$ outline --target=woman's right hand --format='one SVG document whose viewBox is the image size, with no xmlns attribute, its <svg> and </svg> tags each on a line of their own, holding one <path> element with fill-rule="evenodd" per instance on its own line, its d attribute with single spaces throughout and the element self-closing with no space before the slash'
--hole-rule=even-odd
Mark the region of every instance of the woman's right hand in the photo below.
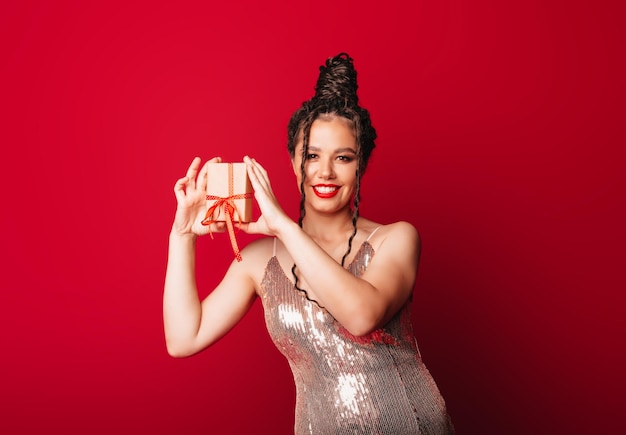
<svg viewBox="0 0 626 435">
<path fill-rule="evenodd" d="M 223 222 L 211 224 L 209 227 L 202 224 L 207 208 L 206 192 L 208 173 L 208 163 L 221 163 L 221 157 L 214 157 L 206 162 L 199 171 L 201 160 L 199 157 L 195 157 L 192 162 L 187 171 L 186 176 L 177 181 L 174 187 L 174 191 L 177 201 L 177 207 L 172 232 L 178 235 L 204 235 L 210 232 L 222 232 L 226 229 Z"/>
</svg>

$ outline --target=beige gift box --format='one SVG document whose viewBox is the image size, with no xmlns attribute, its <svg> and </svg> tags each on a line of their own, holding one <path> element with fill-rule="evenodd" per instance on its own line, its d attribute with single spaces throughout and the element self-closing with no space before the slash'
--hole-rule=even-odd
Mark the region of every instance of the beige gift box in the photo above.
<svg viewBox="0 0 626 435">
<path fill-rule="evenodd" d="M 207 191 L 207 202 L 209 207 L 205 221 L 226 221 L 226 208 L 231 208 L 233 222 L 250 222 L 252 219 L 252 196 L 253 190 L 247 172 L 245 163 L 208 163 L 208 168 Z"/>
</svg>

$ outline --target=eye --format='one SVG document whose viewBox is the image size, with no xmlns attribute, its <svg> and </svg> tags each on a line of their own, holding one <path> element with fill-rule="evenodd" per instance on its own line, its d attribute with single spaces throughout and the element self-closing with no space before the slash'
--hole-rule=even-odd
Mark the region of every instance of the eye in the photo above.
<svg viewBox="0 0 626 435">
<path fill-rule="evenodd" d="M 309 153 L 308 155 L 307 153 L 306 159 L 308 160 L 315 159 L 319 156 L 318 155 L 313 153 Z"/>
<path fill-rule="evenodd" d="M 346 163 L 352 162 L 355 159 L 351 156 L 344 155 L 340 155 L 336 158 L 339 160 Z"/>
</svg>

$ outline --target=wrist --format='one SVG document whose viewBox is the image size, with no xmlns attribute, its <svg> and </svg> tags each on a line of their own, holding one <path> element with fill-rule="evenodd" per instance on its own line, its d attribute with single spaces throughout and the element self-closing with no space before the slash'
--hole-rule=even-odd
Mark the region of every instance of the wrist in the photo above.
<svg viewBox="0 0 626 435">
<path fill-rule="evenodd" d="M 178 231 L 173 227 L 171 230 L 169 237 L 172 242 L 172 240 L 181 241 L 186 241 L 195 242 L 197 238 L 197 235 L 193 233 L 187 233 L 189 232 L 183 233 Z"/>
<path fill-rule="evenodd" d="M 298 224 L 290 219 L 285 219 L 285 222 L 279 225 L 278 226 L 278 230 L 275 235 L 281 241 L 291 237 L 297 232 L 302 231 Z"/>
</svg>

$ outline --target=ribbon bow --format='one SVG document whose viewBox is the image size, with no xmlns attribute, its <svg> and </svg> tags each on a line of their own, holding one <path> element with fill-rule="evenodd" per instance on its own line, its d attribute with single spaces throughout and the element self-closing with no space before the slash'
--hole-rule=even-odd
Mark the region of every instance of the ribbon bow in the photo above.
<svg viewBox="0 0 626 435">
<path fill-rule="evenodd" d="M 242 223 L 241 216 L 236 206 L 234 201 L 238 199 L 247 199 L 252 198 L 252 193 L 237 194 L 233 194 L 233 172 L 232 163 L 228 163 L 228 176 L 229 180 L 227 197 L 221 197 L 213 195 L 207 195 L 205 199 L 217 201 L 207 210 L 205 218 L 201 221 L 202 225 L 209 226 L 213 223 L 217 222 L 219 215 L 223 211 L 225 218 L 231 244 L 235 257 L 238 262 L 243 261 L 236 241 L 234 229 L 234 222 L 236 218 L 240 224 Z M 213 237 L 212 231 L 209 228 L 209 233 L 212 239 Z"/>
</svg>

